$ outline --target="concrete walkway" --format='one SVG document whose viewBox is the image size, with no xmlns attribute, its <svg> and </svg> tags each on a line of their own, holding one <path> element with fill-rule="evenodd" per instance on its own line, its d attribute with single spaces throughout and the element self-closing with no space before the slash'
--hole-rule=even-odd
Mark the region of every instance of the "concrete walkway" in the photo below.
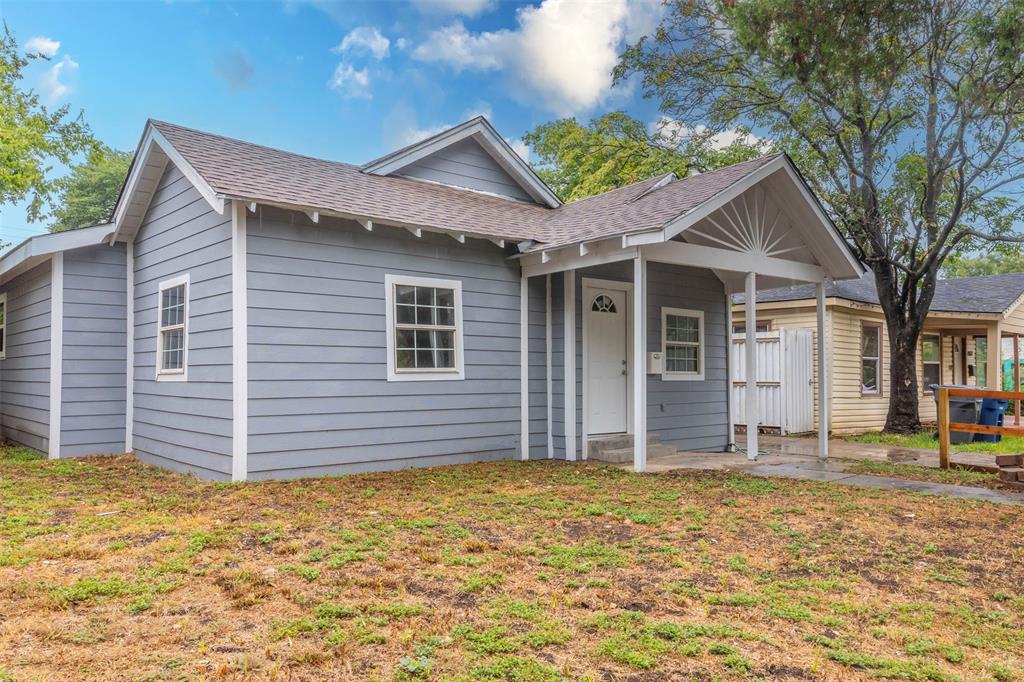
<svg viewBox="0 0 1024 682">
<path fill-rule="evenodd" d="M 830 441 L 831 456 L 828 461 L 821 461 L 817 456 L 817 443 L 816 439 L 784 438 L 773 436 L 761 436 L 758 448 L 764 453 L 755 461 L 747 461 L 745 453 L 682 453 L 648 460 L 648 470 L 653 473 L 682 469 L 741 471 L 756 476 L 789 478 L 832 482 L 837 484 L 889 490 L 900 490 L 1017 505 L 1024 504 L 1024 495 L 978 487 L 944 484 L 851 473 L 848 469 L 855 460 L 869 460 L 907 463 L 938 467 L 937 453 L 932 451 L 859 444 L 842 441 Z M 992 458 L 978 455 L 959 454 L 956 460 L 965 462 L 978 457 L 980 463 L 992 464 Z"/>
</svg>

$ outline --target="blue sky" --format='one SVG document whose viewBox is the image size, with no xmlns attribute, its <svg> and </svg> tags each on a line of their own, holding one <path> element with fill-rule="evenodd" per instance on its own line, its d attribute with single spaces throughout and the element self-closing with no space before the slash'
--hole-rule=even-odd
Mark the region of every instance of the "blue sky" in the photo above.
<svg viewBox="0 0 1024 682">
<path fill-rule="evenodd" d="M 588 118 L 622 108 L 647 121 L 657 119 L 656 104 L 642 100 L 632 83 L 612 89 L 609 71 L 622 47 L 655 26 L 660 8 L 655 0 L 535 0 L 532 4 L 481 0 L 414 0 L 371 3 L 288 0 L 257 2 L 49 2 L 2 0 L 2 16 L 19 42 L 51 55 L 30 65 L 25 80 L 51 106 L 66 104 L 83 111 L 98 138 L 117 149 L 134 149 L 146 119 L 152 117 L 318 157 L 359 163 L 483 112 L 512 143 L 535 125 L 565 115 Z M 45 228 L 27 223 L 23 205 L 0 205 L 0 241 L 16 242 Z"/>
</svg>

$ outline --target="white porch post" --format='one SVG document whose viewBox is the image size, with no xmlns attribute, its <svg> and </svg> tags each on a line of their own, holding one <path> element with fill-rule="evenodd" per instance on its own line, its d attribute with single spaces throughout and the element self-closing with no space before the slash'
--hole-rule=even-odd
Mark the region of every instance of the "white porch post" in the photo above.
<svg viewBox="0 0 1024 682">
<path fill-rule="evenodd" d="M 733 347 L 733 308 L 732 293 L 727 289 L 725 295 L 726 325 L 726 393 L 727 415 L 727 428 L 728 432 L 726 452 L 735 452 L 735 409 L 733 391 L 733 363 L 732 359 Z"/>
<path fill-rule="evenodd" d="M 545 341 L 546 375 L 547 441 L 547 457 L 551 460 L 554 456 L 553 415 L 553 405 L 552 398 L 553 394 L 552 357 L 552 289 L 551 274 L 546 274 L 545 279 L 546 292 L 545 315 Z"/>
<path fill-rule="evenodd" d="M 529 440 L 529 328 L 529 279 L 524 273 L 521 277 L 520 296 L 520 408 L 521 412 L 520 421 L 520 460 L 529 460 L 530 445 Z"/>
<path fill-rule="evenodd" d="M 757 387 L 756 309 L 756 274 L 749 271 L 746 275 L 745 308 L 745 354 L 746 358 L 745 379 L 746 445 L 748 460 L 756 460 L 758 453 L 758 427 L 759 421 Z"/>
<path fill-rule="evenodd" d="M 826 321 L 825 286 L 824 282 L 817 282 L 816 287 L 817 341 L 818 410 L 818 429 L 819 457 L 823 460 L 828 459 L 828 449 L 830 418 L 828 391 L 828 378 L 826 345 L 827 341 Z"/>
<path fill-rule="evenodd" d="M 634 258 L 633 279 L 633 401 L 634 472 L 642 472 L 646 470 L 647 460 L 647 388 L 646 355 L 646 260 L 641 253 Z"/>
</svg>

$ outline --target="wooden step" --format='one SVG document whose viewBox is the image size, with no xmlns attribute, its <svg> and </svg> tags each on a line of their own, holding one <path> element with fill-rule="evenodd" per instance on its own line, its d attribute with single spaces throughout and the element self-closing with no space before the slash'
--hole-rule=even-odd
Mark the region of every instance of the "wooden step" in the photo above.
<svg viewBox="0 0 1024 682">
<path fill-rule="evenodd" d="M 1006 482 L 1014 482 L 1019 481 L 1024 482 L 1024 468 L 1020 467 L 1002 467 L 999 469 L 998 476 L 999 480 Z"/>
<path fill-rule="evenodd" d="M 996 461 L 996 466 L 1001 467 L 1015 467 L 1024 466 L 1024 455 L 1016 454 L 1010 454 L 1006 455 L 997 455 L 995 459 Z"/>
</svg>

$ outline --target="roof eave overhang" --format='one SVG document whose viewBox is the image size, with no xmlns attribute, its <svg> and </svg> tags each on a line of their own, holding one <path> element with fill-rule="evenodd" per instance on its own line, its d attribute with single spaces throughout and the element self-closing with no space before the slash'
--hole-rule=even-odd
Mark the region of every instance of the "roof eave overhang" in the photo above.
<svg viewBox="0 0 1024 682">
<path fill-rule="evenodd" d="M 551 208 L 557 208 L 562 203 L 554 193 L 533 170 L 508 144 L 485 118 L 477 117 L 412 145 L 370 162 L 361 168 L 362 172 L 377 175 L 389 175 L 441 149 L 468 137 L 475 137 L 492 158 L 508 172 L 533 199 Z"/>
<path fill-rule="evenodd" d="M 110 222 L 90 227 L 33 236 L 25 240 L 0 257 L 0 285 L 37 265 L 56 253 L 104 243 L 112 233 L 114 227 Z"/>
<path fill-rule="evenodd" d="M 295 203 L 269 200 L 249 196 L 226 194 L 217 194 L 218 198 L 228 204 L 236 201 L 245 205 L 250 212 L 255 212 L 257 206 L 262 205 L 303 213 L 314 223 L 319 223 L 321 217 L 331 217 L 355 222 L 368 231 L 372 231 L 375 226 L 385 226 L 404 229 L 418 237 L 424 232 L 447 235 L 463 244 L 467 237 L 489 241 L 502 248 L 523 237 L 514 235 L 498 235 L 467 230 L 455 230 L 432 225 L 400 221 L 388 218 L 383 218 L 369 214 L 360 214 Z"/>
</svg>

